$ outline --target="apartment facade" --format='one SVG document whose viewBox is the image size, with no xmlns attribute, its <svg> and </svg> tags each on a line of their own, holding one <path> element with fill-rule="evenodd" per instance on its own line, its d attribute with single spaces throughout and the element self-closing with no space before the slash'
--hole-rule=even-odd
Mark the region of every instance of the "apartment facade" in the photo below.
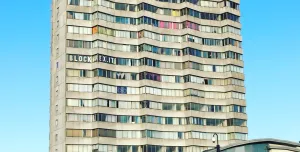
<svg viewBox="0 0 300 152">
<path fill-rule="evenodd" d="M 53 0 L 52 4 L 51 65 L 51 84 L 50 123 L 50 152 L 201 152 L 215 146 L 211 139 L 214 132 L 218 134 L 221 146 L 247 139 L 247 122 L 243 65 L 243 56 L 239 4 L 239 0 L 71 0 Z"/>
</svg>

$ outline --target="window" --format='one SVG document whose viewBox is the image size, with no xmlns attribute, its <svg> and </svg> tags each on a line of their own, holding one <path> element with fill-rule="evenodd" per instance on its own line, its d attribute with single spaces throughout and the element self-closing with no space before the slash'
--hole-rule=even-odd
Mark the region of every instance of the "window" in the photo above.
<svg viewBox="0 0 300 152">
<path fill-rule="evenodd" d="M 79 2 L 81 1 L 77 0 L 69 0 L 68 4 L 71 5 L 79 5 Z"/>
<path fill-rule="evenodd" d="M 172 104 L 173 105 L 174 104 L 168 103 L 163 103 L 162 106 L 163 106 L 162 109 L 165 110 L 172 110 L 173 108 Z"/>
<path fill-rule="evenodd" d="M 240 119 L 228 119 L 227 122 L 227 126 L 246 126 L 246 120 Z"/>
<path fill-rule="evenodd" d="M 196 103 L 184 103 L 186 104 L 178 103 L 163 103 L 155 101 L 114 101 L 107 99 L 95 99 L 91 100 L 77 99 L 67 99 L 67 106 L 74 107 L 82 107 L 84 104 L 84 107 L 108 107 L 112 108 L 129 109 L 139 109 L 146 108 L 162 110 L 174 110 L 179 111 L 183 110 L 187 111 L 188 110 L 192 110 L 204 112 L 232 112 L 245 113 L 246 111 L 246 107 L 242 106 L 234 105 L 208 105 Z M 138 118 L 137 119 L 135 116 L 131 118 L 135 120 L 136 123 Z M 84 118 L 84 120 L 92 121 L 91 120 L 90 118 Z M 81 121 L 81 118 L 77 118 L 80 119 Z"/>
<path fill-rule="evenodd" d="M 56 90 L 56 94 L 55 92 L 57 98 L 59 95 L 59 89 L 57 85 Z"/>
<path fill-rule="evenodd" d="M 165 124 L 173 124 L 173 118 L 171 117 L 166 117 L 165 120 Z"/>
<path fill-rule="evenodd" d="M 132 152 L 138 152 L 138 146 L 132 146 Z"/>
<path fill-rule="evenodd" d="M 175 81 L 176 83 L 180 83 L 181 82 L 180 79 L 181 79 L 180 76 L 175 76 Z"/>
<path fill-rule="evenodd" d="M 117 86 L 117 93 L 120 94 L 127 94 L 127 87 Z"/>
<path fill-rule="evenodd" d="M 57 46 L 56 51 L 56 59 L 59 55 L 59 48 Z"/>
<path fill-rule="evenodd" d="M 56 103 L 55 108 L 56 113 L 58 113 L 58 103 L 57 105 Z"/>
<path fill-rule="evenodd" d="M 59 79 L 58 78 L 58 74 L 56 77 L 56 84 L 58 84 Z"/>
<path fill-rule="evenodd" d="M 130 24 L 134 25 L 141 24 L 146 24 L 151 25 L 156 27 L 174 29 L 180 29 L 189 28 L 195 30 L 200 30 L 204 32 L 215 33 L 222 33 L 228 32 L 241 35 L 240 34 L 240 29 L 233 27 L 225 26 L 221 28 L 217 27 L 208 26 L 204 25 L 204 26 L 189 21 L 180 23 L 161 21 L 154 19 L 146 17 L 134 18 L 122 17 L 118 16 L 114 16 L 98 12 L 98 13 L 91 14 L 85 13 L 72 12 L 68 12 L 68 18 L 71 19 L 91 20 L 91 16 L 94 16 L 94 19 L 99 19 L 111 22 L 114 22 L 122 24 Z M 199 13 L 195 13 L 196 17 L 198 17 Z M 173 39 L 177 42 L 178 40 Z M 172 11 L 172 15 L 174 11 Z M 222 15 L 218 15 L 216 16 L 220 16 Z M 122 5 L 124 4 L 119 4 Z M 128 11 L 128 6 L 127 9 Z M 205 13 L 208 14 L 210 13 Z"/>
<path fill-rule="evenodd" d="M 59 8 L 58 6 L 56 10 L 57 10 L 56 18 L 58 18 L 59 14 Z"/>
<path fill-rule="evenodd" d="M 68 4 L 70 5 L 85 6 L 92 6 L 92 2 L 94 1 L 90 0 L 68 0 Z"/>
<path fill-rule="evenodd" d="M 59 42 L 59 34 L 56 35 L 56 41 L 58 45 Z"/>
</svg>

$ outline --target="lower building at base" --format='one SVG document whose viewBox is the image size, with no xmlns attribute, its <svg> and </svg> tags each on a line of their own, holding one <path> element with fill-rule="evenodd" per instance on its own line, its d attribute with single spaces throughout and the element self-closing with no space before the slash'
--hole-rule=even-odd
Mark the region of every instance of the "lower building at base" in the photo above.
<svg viewBox="0 0 300 152">
<path fill-rule="evenodd" d="M 257 140 L 252 140 L 240 142 L 223 147 L 222 146 L 220 152 L 300 152 L 300 143 L 293 142 L 289 141 L 274 139 L 255 139 Z M 212 150 L 207 150 L 203 152 L 216 152 L 216 149 L 210 149 Z"/>
</svg>

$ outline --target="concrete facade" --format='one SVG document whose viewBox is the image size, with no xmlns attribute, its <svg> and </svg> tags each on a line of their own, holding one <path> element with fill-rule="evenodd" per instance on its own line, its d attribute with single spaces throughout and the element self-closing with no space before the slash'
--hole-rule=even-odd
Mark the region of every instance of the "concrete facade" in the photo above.
<svg viewBox="0 0 300 152">
<path fill-rule="evenodd" d="M 241 42 L 239 0 L 226 1 L 174 0 L 110 0 L 53 0 L 52 5 L 51 64 L 50 141 L 49 152 L 56 152 L 167 152 L 199 152 L 209 149 L 215 145 L 211 141 L 213 133 L 219 133 L 220 139 L 221 147 L 241 140 L 247 140 L 247 121 L 244 80 L 242 51 Z"/>
</svg>

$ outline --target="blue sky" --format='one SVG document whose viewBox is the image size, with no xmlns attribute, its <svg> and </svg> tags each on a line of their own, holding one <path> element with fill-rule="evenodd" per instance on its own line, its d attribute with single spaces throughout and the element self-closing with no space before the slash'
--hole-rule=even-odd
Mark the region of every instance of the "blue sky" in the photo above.
<svg viewBox="0 0 300 152">
<path fill-rule="evenodd" d="M 245 64 L 246 84 L 247 91 L 249 139 L 270 137 L 298 141 L 300 140 L 300 88 L 299 90 L 300 82 L 300 33 L 299 0 L 290 0 L 286 3 L 272 0 L 242 0 L 242 5 L 243 43 Z M 50 0 L 31 0 L 30 3 L 27 1 L 2 1 L 0 6 L 1 20 L 0 26 L 2 30 L 0 37 L 1 52 L 0 59 L 1 70 L 0 79 L 0 90 L 1 100 L 0 113 L 1 117 L 0 136 L 0 143 L 1 151 L 13 151 L 35 152 L 48 151 L 49 95 L 49 77 L 50 34 Z"/>
</svg>

